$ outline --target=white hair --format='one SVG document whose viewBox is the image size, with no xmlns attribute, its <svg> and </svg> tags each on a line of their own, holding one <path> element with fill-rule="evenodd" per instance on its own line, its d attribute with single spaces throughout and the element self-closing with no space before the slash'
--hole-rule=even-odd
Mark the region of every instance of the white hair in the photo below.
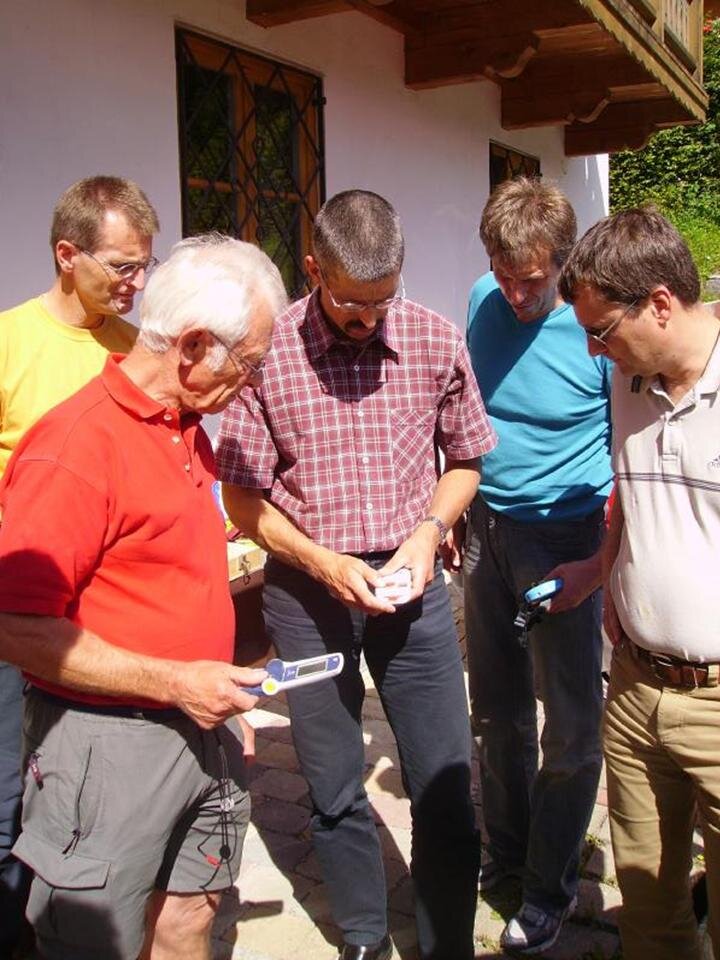
<svg viewBox="0 0 720 960">
<path fill-rule="evenodd" d="M 268 256 L 255 245 L 215 233 L 184 239 L 174 246 L 167 260 L 156 269 L 148 281 L 140 307 L 140 332 L 137 341 L 153 353 L 164 352 L 187 329 L 205 330 L 220 340 L 207 356 L 208 363 L 217 369 L 223 364 L 227 353 L 225 346 L 231 349 L 248 334 L 253 310 L 259 301 L 267 304 L 273 317 L 277 316 L 287 305 L 287 296 L 280 273 Z"/>
</svg>

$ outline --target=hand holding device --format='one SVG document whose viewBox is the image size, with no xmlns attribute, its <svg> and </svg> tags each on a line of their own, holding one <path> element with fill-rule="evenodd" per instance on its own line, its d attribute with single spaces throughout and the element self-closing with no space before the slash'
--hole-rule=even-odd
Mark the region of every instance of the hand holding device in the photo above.
<svg viewBox="0 0 720 960">
<path fill-rule="evenodd" d="M 524 592 L 523 599 L 515 619 L 514 624 L 519 632 L 519 638 L 521 645 L 526 646 L 529 630 L 541 619 L 545 612 L 549 608 L 551 599 L 562 590 L 564 583 L 562 578 L 555 578 L 534 585 Z"/>
</svg>

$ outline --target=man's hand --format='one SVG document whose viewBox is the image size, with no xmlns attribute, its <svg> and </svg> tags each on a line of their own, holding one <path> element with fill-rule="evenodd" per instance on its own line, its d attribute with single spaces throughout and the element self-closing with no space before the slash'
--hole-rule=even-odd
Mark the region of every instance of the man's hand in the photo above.
<svg viewBox="0 0 720 960">
<path fill-rule="evenodd" d="M 216 661 L 192 661 L 174 665 L 170 688 L 171 701 L 188 715 L 203 729 L 211 729 L 222 724 L 231 716 L 252 709 L 258 702 L 258 697 L 243 690 L 244 686 L 258 685 L 267 675 L 266 670 L 245 668 Z"/>
<path fill-rule="evenodd" d="M 566 562 L 557 566 L 547 573 L 542 579 L 547 580 L 560 577 L 564 582 L 563 589 L 551 599 L 548 612 L 552 614 L 560 613 L 576 608 L 601 585 L 601 554 L 599 550 L 597 553 L 583 560 Z"/>
<path fill-rule="evenodd" d="M 380 583 L 379 573 L 359 558 L 343 554 L 332 553 L 329 560 L 324 563 L 317 573 L 332 595 L 347 605 L 370 614 L 389 613 L 395 612 L 395 607 L 387 601 L 377 598 L 371 589 Z"/>
<path fill-rule="evenodd" d="M 613 647 L 622 641 L 624 635 L 611 592 L 609 588 L 604 590 L 603 599 L 603 627 L 609 641 Z"/>
<path fill-rule="evenodd" d="M 377 572 L 379 576 L 386 576 L 394 573 L 402 567 L 410 568 L 412 579 L 412 588 L 409 601 L 422 595 L 427 584 L 431 582 L 434 576 L 435 555 L 439 545 L 439 533 L 436 526 L 432 523 L 423 522 L 419 525 L 414 532 L 396 551 L 389 561 Z"/>
<path fill-rule="evenodd" d="M 439 552 L 445 569 L 452 573 L 460 573 L 462 569 L 467 522 L 466 515 L 464 512 L 450 530 L 446 539 L 439 546 Z"/>
</svg>

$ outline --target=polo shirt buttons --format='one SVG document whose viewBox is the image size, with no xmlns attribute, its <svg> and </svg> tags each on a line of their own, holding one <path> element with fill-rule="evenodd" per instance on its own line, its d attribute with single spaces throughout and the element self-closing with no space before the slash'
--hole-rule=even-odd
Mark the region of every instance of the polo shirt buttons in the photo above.
<svg viewBox="0 0 720 960">
<path fill-rule="evenodd" d="M 186 463 L 184 466 L 185 471 L 188 472 L 190 471 L 190 463 Z"/>
<path fill-rule="evenodd" d="M 176 444 L 180 443 L 180 439 L 181 439 L 179 435 L 176 434 L 172 436 L 172 441 L 175 445 Z"/>
<path fill-rule="evenodd" d="M 173 418 L 171 413 L 170 412 L 166 412 L 163 416 L 163 420 L 166 422 L 170 422 Z"/>
</svg>

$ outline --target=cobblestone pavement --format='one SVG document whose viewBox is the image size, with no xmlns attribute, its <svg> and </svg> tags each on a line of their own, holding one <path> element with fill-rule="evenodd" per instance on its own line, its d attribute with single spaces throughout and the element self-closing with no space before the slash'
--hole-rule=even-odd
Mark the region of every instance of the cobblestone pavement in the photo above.
<svg viewBox="0 0 720 960">
<path fill-rule="evenodd" d="M 249 716 L 257 731 L 256 760 L 251 785 L 254 810 L 244 849 L 241 874 L 236 888 L 226 896 L 214 932 L 213 960 L 337 960 L 337 933 L 332 924 L 308 830 L 309 799 L 291 741 L 287 708 L 282 698 L 274 698 Z M 375 690 L 369 684 L 365 706 L 366 786 L 373 807 L 386 858 L 390 930 L 395 946 L 394 958 L 416 960 L 412 895 L 407 866 L 410 842 L 410 811 L 401 784 L 396 748 Z M 606 791 L 602 780 L 585 845 L 578 910 L 564 927 L 554 947 L 543 956 L 551 960 L 616 960 L 621 956 L 615 920 L 620 902 L 610 844 Z M 476 957 L 502 957 L 497 943 L 504 924 L 519 905 L 519 887 L 510 881 L 479 901 L 475 927 Z M 481 824 L 481 805 L 477 799 L 478 819 Z"/>
</svg>

